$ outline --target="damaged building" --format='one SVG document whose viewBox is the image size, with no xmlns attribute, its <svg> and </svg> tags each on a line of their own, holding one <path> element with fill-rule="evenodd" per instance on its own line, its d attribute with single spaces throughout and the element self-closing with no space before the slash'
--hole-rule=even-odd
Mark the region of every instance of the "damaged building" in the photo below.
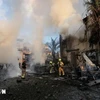
<svg viewBox="0 0 100 100">
<path fill-rule="evenodd" d="M 83 35 L 84 33 L 84 37 L 82 38 L 78 38 L 74 36 L 70 35 L 66 37 L 67 38 L 63 40 L 63 38 L 60 34 L 60 41 L 61 55 L 62 59 L 66 62 L 68 62 L 74 66 L 78 66 L 79 64 L 83 63 L 82 54 L 84 52 L 92 62 L 96 65 L 100 65 L 100 53 L 97 45 L 96 45 L 93 47 L 90 46 L 89 39 L 90 34 L 88 30 L 87 32 L 87 25 L 88 17 L 87 17 L 83 19 L 83 22 L 85 26 L 85 29 Z"/>
</svg>

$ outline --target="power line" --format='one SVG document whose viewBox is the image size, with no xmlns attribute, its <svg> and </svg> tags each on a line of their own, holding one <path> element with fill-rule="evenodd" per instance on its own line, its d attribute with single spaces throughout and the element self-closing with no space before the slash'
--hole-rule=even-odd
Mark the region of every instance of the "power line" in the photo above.
<svg viewBox="0 0 100 100">
<path fill-rule="evenodd" d="M 75 33 L 75 34 L 80 30 L 83 25 L 83 23 L 79 28 Z"/>
</svg>

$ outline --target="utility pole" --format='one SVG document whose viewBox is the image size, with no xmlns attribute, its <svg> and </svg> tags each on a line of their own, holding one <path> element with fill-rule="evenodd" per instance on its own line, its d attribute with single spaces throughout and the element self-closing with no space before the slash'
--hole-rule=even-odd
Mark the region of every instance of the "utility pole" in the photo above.
<svg viewBox="0 0 100 100">
<path fill-rule="evenodd" d="M 60 47 L 60 56 L 62 60 L 62 37 L 63 36 L 59 35 Z"/>
</svg>

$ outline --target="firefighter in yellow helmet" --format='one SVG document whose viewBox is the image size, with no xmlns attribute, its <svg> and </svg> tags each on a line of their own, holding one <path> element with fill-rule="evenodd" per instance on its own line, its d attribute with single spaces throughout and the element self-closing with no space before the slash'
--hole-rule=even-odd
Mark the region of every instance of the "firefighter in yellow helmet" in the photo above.
<svg viewBox="0 0 100 100">
<path fill-rule="evenodd" d="M 60 58 L 58 62 L 59 72 L 59 76 L 62 76 L 60 75 L 64 76 L 65 75 L 64 68 L 63 69 L 64 65 L 64 64 L 61 60 Z"/>
<path fill-rule="evenodd" d="M 50 62 L 50 73 L 54 73 L 55 72 L 54 70 L 55 62 L 54 64 L 51 60 Z"/>
</svg>

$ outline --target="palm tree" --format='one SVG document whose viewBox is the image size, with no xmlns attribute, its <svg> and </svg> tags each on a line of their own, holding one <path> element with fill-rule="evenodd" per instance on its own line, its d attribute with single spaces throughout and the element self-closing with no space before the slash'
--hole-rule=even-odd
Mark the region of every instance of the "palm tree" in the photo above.
<svg viewBox="0 0 100 100">
<path fill-rule="evenodd" d="M 53 58 L 53 61 L 55 61 L 56 57 L 55 58 L 56 53 L 60 46 L 59 41 L 57 41 L 57 38 L 53 39 L 54 38 L 51 38 L 51 42 L 50 43 L 46 43 L 46 44 L 51 50 Z"/>
<path fill-rule="evenodd" d="M 87 7 L 87 11 L 89 15 L 88 25 L 88 29 L 87 27 L 88 31 L 90 31 L 91 32 L 89 40 L 90 46 L 91 47 L 92 45 L 92 48 L 94 44 L 95 45 L 100 44 L 100 0 L 87 0 L 85 3 Z"/>
</svg>

